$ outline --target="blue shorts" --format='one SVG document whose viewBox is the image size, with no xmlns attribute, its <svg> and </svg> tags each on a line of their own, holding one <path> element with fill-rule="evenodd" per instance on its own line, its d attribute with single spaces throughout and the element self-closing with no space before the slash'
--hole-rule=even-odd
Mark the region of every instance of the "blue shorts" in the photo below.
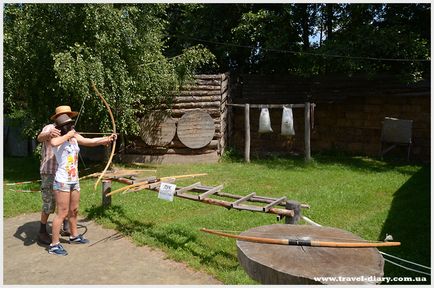
<svg viewBox="0 0 434 288">
<path fill-rule="evenodd" d="M 71 184 L 59 182 L 55 180 L 54 179 L 53 186 L 53 190 L 56 190 L 64 192 L 71 192 L 75 190 L 80 191 L 80 186 L 78 182 L 76 183 Z"/>
</svg>

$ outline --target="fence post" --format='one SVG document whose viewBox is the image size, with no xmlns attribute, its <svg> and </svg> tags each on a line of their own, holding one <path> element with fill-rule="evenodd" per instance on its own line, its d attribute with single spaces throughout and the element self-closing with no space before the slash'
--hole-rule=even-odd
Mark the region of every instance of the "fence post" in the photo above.
<svg viewBox="0 0 434 288">
<path fill-rule="evenodd" d="M 310 102 L 305 102 L 304 120 L 305 140 L 305 161 L 308 162 L 311 160 L 311 156 L 310 137 Z"/>
<path fill-rule="evenodd" d="M 297 224 L 301 217 L 301 204 L 299 203 L 300 202 L 287 200 L 285 206 L 286 209 L 295 211 L 294 212 L 294 216 L 292 217 L 285 216 L 285 223 L 288 224 Z"/>
<path fill-rule="evenodd" d="M 110 193 L 111 191 L 111 180 L 102 180 L 102 205 L 103 207 L 107 207 L 111 206 L 111 196 L 107 196 L 106 198 L 106 194 Z"/>
<path fill-rule="evenodd" d="M 250 106 L 249 104 L 245 104 L 245 150 L 244 152 L 245 160 L 248 164 L 250 161 L 250 113 L 249 115 L 250 110 Z"/>
</svg>

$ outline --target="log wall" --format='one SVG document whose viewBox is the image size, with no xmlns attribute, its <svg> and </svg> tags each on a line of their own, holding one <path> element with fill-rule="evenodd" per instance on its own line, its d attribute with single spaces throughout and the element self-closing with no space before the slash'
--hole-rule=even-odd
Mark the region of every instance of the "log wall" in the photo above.
<svg viewBox="0 0 434 288">
<path fill-rule="evenodd" d="M 227 135 L 226 135 L 228 116 L 226 105 L 229 95 L 229 77 L 227 73 L 225 74 L 211 75 L 196 75 L 193 83 L 183 87 L 178 94 L 174 97 L 171 112 L 171 116 L 176 122 L 187 112 L 198 110 L 206 112 L 211 116 L 214 122 L 215 130 L 214 136 L 209 144 L 203 148 L 195 149 L 188 148 L 179 140 L 177 134 L 169 144 L 163 147 L 149 146 L 140 138 L 134 140 L 132 145 L 129 145 L 122 157 L 122 161 L 129 162 L 145 162 L 168 163 L 217 162 L 220 156 L 224 151 L 227 141 Z"/>
</svg>

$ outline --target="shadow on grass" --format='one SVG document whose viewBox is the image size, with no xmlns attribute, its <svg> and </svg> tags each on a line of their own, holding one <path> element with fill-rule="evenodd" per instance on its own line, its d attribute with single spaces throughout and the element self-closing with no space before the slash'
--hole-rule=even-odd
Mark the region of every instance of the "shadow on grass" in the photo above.
<svg viewBox="0 0 434 288">
<path fill-rule="evenodd" d="M 145 245 L 151 242 L 156 242 L 178 252 L 181 250 L 186 253 L 196 257 L 200 263 L 212 266 L 224 270 L 235 270 L 239 267 L 237 257 L 222 250 L 218 250 L 201 242 L 197 237 L 195 232 L 190 230 L 185 226 L 174 224 L 163 226 L 158 226 L 152 222 L 143 222 L 132 219 L 127 216 L 123 208 L 117 205 L 113 205 L 108 208 L 104 208 L 101 206 L 93 206 L 87 209 L 87 219 L 106 219 L 115 225 L 114 229 L 127 236 L 131 236 L 137 243 Z"/>
<path fill-rule="evenodd" d="M 394 240 L 401 242 L 401 246 L 385 249 L 381 249 L 385 252 L 426 266 L 430 266 L 431 251 L 430 247 L 431 243 L 430 234 L 431 236 L 430 225 L 431 224 L 430 209 L 431 198 L 430 191 L 430 166 L 424 166 L 416 173 L 402 186 L 394 193 L 394 197 L 386 220 L 383 226 L 379 239 L 384 239 L 386 233 L 393 235 Z M 411 277 L 429 277 L 427 282 L 417 284 L 427 284 L 431 282 L 430 277 L 425 275 L 405 270 L 386 262 L 385 269 L 385 276 L 398 277 L 408 276 Z M 419 270 L 425 271 L 427 270 L 415 267 Z M 409 264 L 399 263 L 407 266 Z M 400 261 L 389 259 L 395 262 Z"/>
</svg>

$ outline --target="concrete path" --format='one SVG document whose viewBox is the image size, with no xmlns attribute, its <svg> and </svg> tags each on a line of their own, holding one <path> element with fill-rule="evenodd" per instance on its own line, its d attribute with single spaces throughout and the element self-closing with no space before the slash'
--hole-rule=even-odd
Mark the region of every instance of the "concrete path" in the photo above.
<svg viewBox="0 0 434 288">
<path fill-rule="evenodd" d="M 46 247 L 38 244 L 35 239 L 39 228 L 39 213 L 32 213 L 4 219 L 3 253 L 4 267 L 3 273 L 4 279 L 4 284 L 38 285 L 57 284 L 70 285 L 113 284 L 117 285 L 128 284 L 163 284 L 168 285 L 173 284 L 210 285 L 223 284 L 209 275 L 195 271 L 184 264 L 166 259 L 165 254 L 159 250 L 136 246 L 128 239 L 119 234 L 115 230 L 105 229 L 92 221 L 86 222 L 82 219 L 79 223 L 79 232 L 85 235 L 91 242 L 85 245 L 63 244 L 69 255 L 65 257 L 48 254 Z M 67 236 L 62 238 L 67 241 Z"/>
</svg>

